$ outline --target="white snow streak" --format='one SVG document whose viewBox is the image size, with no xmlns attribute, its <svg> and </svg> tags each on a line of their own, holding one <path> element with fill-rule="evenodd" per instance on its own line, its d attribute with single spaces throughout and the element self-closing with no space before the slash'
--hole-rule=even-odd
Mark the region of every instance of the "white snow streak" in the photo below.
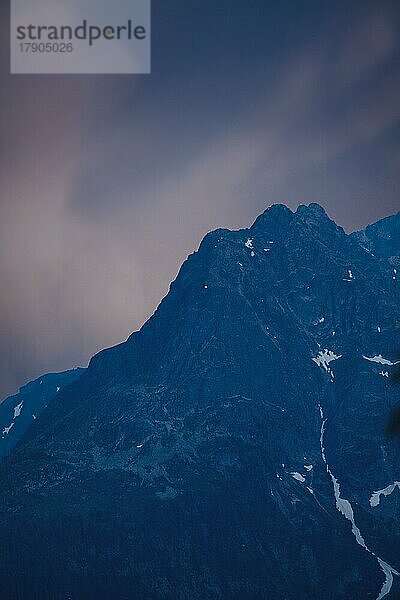
<svg viewBox="0 0 400 600">
<path fill-rule="evenodd" d="M 368 548 L 362 535 L 360 530 L 355 523 L 354 512 L 350 501 L 341 497 L 340 484 L 333 474 L 327 461 L 324 443 L 324 436 L 327 419 L 325 419 L 322 407 L 319 404 L 319 409 L 321 418 L 320 443 L 322 459 L 325 464 L 327 472 L 332 480 L 337 510 L 352 524 L 352 532 L 358 544 L 362 547 L 376 559 L 385 576 L 385 580 L 377 600 L 381 600 L 390 592 L 393 582 L 393 575 L 400 576 L 397 571 Z"/>
<path fill-rule="evenodd" d="M 10 430 L 11 430 L 14 425 L 14 422 L 12 422 L 9 426 L 4 428 L 2 434 L 3 439 L 5 436 L 6 434 L 7 436 Z"/>
<path fill-rule="evenodd" d="M 400 361 L 394 362 L 391 361 L 385 358 L 380 354 L 373 357 L 368 357 L 364 355 L 363 356 L 364 359 L 368 361 L 378 363 L 384 365 L 388 365 L 392 366 L 396 365 L 400 363 Z"/>
</svg>

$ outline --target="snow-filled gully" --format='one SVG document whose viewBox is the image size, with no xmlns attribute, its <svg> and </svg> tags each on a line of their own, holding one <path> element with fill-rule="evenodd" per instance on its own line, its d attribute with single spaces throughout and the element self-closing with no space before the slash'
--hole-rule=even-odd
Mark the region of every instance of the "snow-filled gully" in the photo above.
<svg viewBox="0 0 400 600">
<path fill-rule="evenodd" d="M 376 559 L 385 576 L 385 580 L 377 600 L 382 600 L 390 592 L 393 582 L 393 575 L 400 576 L 400 573 L 379 557 L 367 546 L 360 530 L 357 526 L 355 522 L 354 512 L 350 501 L 341 497 L 340 492 L 340 484 L 332 472 L 326 457 L 324 442 L 325 429 L 327 420 L 324 416 L 323 408 L 319 404 L 319 408 L 321 419 L 320 443 L 322 459 L 326 467 L 327 472 L 332 480 L 337 510 L 352 524 L 352 532 L 358 544 Z"/>
</svg>

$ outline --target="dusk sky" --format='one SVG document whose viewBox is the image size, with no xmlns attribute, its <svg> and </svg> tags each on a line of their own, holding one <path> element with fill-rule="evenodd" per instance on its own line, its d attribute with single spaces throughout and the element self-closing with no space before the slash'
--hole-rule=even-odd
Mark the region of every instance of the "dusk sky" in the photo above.
<svg viewBox="0 0 400 600">
<path fill-rule="evenodd" d="M 206 232 L 217 227 L 245 228 L 268 206 L 279 201 L 294 209 L 300 203 L 318 202 L 349 232 L 399 210 L 400 156 L 400 6 L 398 1 L 252 0 L 152 0 L 152 74 L 124 76 L 9 75 L 9 12 L 4 1 L 1 6 L 0 73 L 0 212 L 1 330 L 0 397 L 13 392 L 23 383 L 43 373 L 84 365 L 100 349 L 120 342 L 141 325 L 155 309 L 186 256 L 195 249 Z"/>
</svg>

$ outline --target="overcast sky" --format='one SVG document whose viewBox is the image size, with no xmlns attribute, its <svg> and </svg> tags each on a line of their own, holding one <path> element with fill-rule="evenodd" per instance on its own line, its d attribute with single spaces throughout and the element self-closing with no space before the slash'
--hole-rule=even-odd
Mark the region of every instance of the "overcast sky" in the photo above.
<svg viewBox="0 0 400 600">
<path fill-rule="evenodd" d="M 318 202 L 348 231 L 360 228 L 399 209 L 400 147 L 399 3 L 390 1 L 260 0 L 153 0 L 152 48 L 153 62 L 151 76 L 9 76 L 8 38 L 9 14 L 2 2 L 0 47 L 0 216 L 1 328 L 0 397 L 15 391 L 21 384 L 43 373 L 85 364 L 94 352 L 123 340 L 154 311 L 187 254 L 195 249 L 206 232 L 217 227 L 246 227 L 270 204 L 281 201 L 294 209 L 299 203 Z"/>
</svg>

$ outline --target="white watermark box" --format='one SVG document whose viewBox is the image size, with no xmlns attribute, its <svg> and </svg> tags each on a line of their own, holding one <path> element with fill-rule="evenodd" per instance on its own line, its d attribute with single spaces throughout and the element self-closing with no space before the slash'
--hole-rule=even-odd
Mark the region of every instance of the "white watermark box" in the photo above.
<svg viewBox="0 0 400 600">
<path fill-rule="evenodd" d="M 11 73 L 16 74 L 140 74 L 151 73 L 151 0 L 11 0 L 11 27 L 10 32 L 11 54 Z"/>
</svg>

